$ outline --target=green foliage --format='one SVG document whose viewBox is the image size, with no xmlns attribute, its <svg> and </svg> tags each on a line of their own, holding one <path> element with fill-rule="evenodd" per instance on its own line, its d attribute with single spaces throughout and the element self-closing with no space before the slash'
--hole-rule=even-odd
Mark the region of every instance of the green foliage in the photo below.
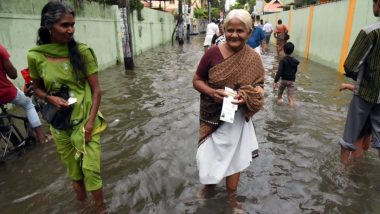
<svg viewBox="0 0 380 214">
<path fill-rule="evenodd" d="M 215 8 L 219 8 L 221 3 L 220 2 L 219 0 L 211 0 L 211 7 Z"/>
<path fill-rule="evenodd" d="M 124 0 L 86 0 L 89 2 L 96 2 L 100 4 L 111 5 L 124 5 L 122 4 L 126 1 Z M 136 10 L 141 12 L 141 11 L 144 7 L 143 3 L 140 2 L 140 0 L 129 0 L 130 8 L 132 11 Z M 84 1 L 82 0 L 74 0 L 74 2 L 80 1 Z"/>
<path fill-rule="evenodd" d="M 219 19 L 220 17 L 220 9 L 218 8 L 212 8 L 211 11 L 211 18 L 213 19 L 216 18 L 214 19 Z"/>
<path fill-rule="evenodd" d="M 194 17 L 198 18 L 199 19 L 207 19 L 208 17 L 207 13 L 207 9 L 203 8 L 195 8 L 194 11 Z"/>
<path fill-rule="evenodd" d="M 249 13 L 252 13 L 253 7 L 256 3 L 256 0 L 237 0 L 235 4 L 230 7 L 230 10 L 235 9 L 244 9 L 246 4 L 248 4 L 248 9 Z"/>
<path fill-rule="evenodd" d="M 248 0 L 249 10 L 250 14 L 251 13 L 253 12 L 253 8 L 256 4 L 256 0 Z"/>
<path fill-rule="evenodd" d="M 234 5 L 230 6 L 230 10 L 237 9 L 243 9 L 244 7 L 244 5 L 239 4 L 241 3 L 236 2 Z"/>
<path fill-rule="evenodd" d="M 207 11 L 208 12 L 206 8 L 195 8 L 194 11 L 194 17 L 198 18 L 199 19 L 208 19 L 208 15 Z M 211 18 L 215 18 L 216 19 L 220 18 L 220 11 L 222 11 L 218 8 L 211 8 Z"/>
<path fill-rule="evenodd" d="M 144 5 L 139 1 L 141 0 L 129 0 L 130 6 L 130 8 L 133 12 L 134 10 L 141 11 L 144 7 Z"/>
<path fill-rule="evenodd" d="M 219 7 L 218 8 L 222 11 L 226 10 L 225 9 L 225 0 L 219 0 Z"/>
<path fill-rule="evenodd" d="M 120 1 L 121 0 L 88 0 L 86 1 L 92 2 L 96 2 L 100 4 L 113 5 L 119 5 Z"/>
</svg>

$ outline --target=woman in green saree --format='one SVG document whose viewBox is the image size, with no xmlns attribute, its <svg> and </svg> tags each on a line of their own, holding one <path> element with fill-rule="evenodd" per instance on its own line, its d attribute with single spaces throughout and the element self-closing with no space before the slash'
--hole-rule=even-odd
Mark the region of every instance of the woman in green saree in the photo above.
<svg viewBox="0 0 380 214">
<path fill-rule="evenodd" d="M 28 64 L 33 82 L 35 94 L 40 98 L 60 109 L 65 109 L 70 106 L 73 108 L 70 119 L 70 128 L 62 130 L 49 126 L 59 154 L 67 169 L 70 177 L 72 181 L 72 185 L 78 200 L 82 202 L 86 202 L 86 190 L 92 193 L 96 208 L 97 213 L 101 213 L 105 211 L 103 200 L 102 185 L 102 180 L 100 176 L 100 134 L 106 127 L 106 123 L 98 110 L 101 98 L 98 77 L 98 68 L 96 58 L 91 48 L 84 44 L 77 43 L 74 39 L 75 12 L 61 2 L 49 2 L 44 7 L 41 13 L 41 23 L 38 32 L 38 37 L 37 46 L 29 50 L 28 55 Z M 64 85 L 68 86 L 70 97 L 76 98 L 76 102 L 70 105 L 68 101 L 58 96 L 53 95 Z"/>
</svg>

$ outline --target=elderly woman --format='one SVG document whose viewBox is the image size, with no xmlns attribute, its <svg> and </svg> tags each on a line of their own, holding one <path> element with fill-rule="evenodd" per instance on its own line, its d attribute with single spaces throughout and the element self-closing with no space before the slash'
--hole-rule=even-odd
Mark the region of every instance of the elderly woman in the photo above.
<svg viewBox="0 0 380 214">
<path fill-rule="evenodd" d="M 235 192 L 237 188 L 241 171 L 248 167 L 252 159 L 252 155 L 257 147 L 257 142 L 251 117 L 262 108 L 264 101 L 264 92 L 263 88 L 264 78 L 264 71 L 262 62 L 260 57 L 253 49 L 246 45 L 246 40 L 250 37 L 252 29 L 252 20 L 250 14 L 244 10 L 239 9 L 237 10 L 232 10 L 227 16 L 224 23 L 224 29 L 226 42 L 212 47 L 203 55 L 193 79 L 193 87 L 201 93 L 200 98 L 200 116 L 199 145 L 196 158 L 199 170 L 200 182 L 206 185 L 205 190 L 209 189 L 226 177 L 226 184 L 228 192 Z M 238 110 L 236 111 L 233 123 L 223 122 L 220 120 L 223 98 L 228 94 L 224 91 L 225 87 L 231 88 L 237 91 L 234 103 L 238 105 Z"/>
</svg>

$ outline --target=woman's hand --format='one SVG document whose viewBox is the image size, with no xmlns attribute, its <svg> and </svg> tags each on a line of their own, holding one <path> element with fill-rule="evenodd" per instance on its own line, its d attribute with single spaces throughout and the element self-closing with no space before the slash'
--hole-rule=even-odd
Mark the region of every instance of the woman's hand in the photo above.
<svg viewBox="0 0 380 214">
<path fill-rule="evenodd" d="M 84 127 L 85 141 L 86 143 L 90 141 L 92 134 L 93 128 L 93 124 L 89 122 L 88 121 Z"/>
<path fill-rule="evenodd" d="M 227 95 L 224 90 L 225 89 L 215 89 L 212 94 L 212 96 L 215 102 L 216 101 L 218 103 L 222 103 L 223 101 L 223 99 L 226 95 L 227 97 Z"/>
<path fill-rule="evenodd" d="M 239 91 L 238 94 L 234 97 L 234 101 L 231 102 L 234 104 L 241 105 L 246 104 L 246 102 L 243 97 L 239 94 Z M 262 96 L 264 96 L 265 91 L 264 90 L 261 86 L 256 86 L 255 88 L 256 92 L 260 94 Z"/>
<path fill-rule="evenodd" d="M 260 86 L 256 86 L 255 88 L 259 94 L 260 93 L 263 97 L 265 93 L 265 92 L 263 88 Z"/>
<path fill-rule="evenodd" d="M 69 107 L 68 101 L 67 101 L 64 99 L 60 97 L 56 96 L 49 95 L 48 97 L 47 95 L 47 101 L 55 106 L 60 109 L 65 109 Z"/>
<path fill-rule="evenodd" d="M 235 100 L 237 101 L 232 101 L 233 104 L 242 105 L 246 103 L 246 102 L 241 95 L 239 95 L 239 94 L 235 96 L 234 99 Z"/>
</svg>

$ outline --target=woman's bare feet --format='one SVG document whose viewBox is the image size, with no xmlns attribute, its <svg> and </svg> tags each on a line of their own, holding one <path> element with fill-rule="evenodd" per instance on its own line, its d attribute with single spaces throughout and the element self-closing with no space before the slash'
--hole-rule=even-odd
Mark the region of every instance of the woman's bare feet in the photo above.
<svg viewBox="0 0 380 214">
<path fill-rule="evenodd" d="M 210 185 L 205 185 L 203 189 L 201 191 L 199 196 L 204 199 L 211 198 L 213 195 L 214 197 L 215 192 L 215 189 L 216 185 L 212 184 Z"/>
</svg>

